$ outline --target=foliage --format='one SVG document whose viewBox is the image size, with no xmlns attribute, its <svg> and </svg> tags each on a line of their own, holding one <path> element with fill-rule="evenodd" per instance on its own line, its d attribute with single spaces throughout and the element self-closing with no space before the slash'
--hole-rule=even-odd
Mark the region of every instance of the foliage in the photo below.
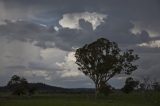
<svg viewBox="0 0 160 106">
<path fill-rule="evenodd" d="M 31 97 L 31 95 L 35 94 L 35 93 L 37 89 L 36 87 L 30 87 L 30 85 L 28 89 L 28 93 Z"/>
<path fill-rule="evenodd" d="M 126 79 L 124 87 L 123 86 L 122 91 L 126 93 L 130 93 L 132 91 L 139 85 L 139 81 L 134 80 L 134 79 L 130 77 Z"/>
<path fill-rule="evenodd" d="M 143 91 L 148 91 L 152 90 L 156 91 L 160 91 L 160 82 L 156 81 L 156 79 L 153 79 L 148 76 L 143 76 L 141 83 L 139 84 L 140 86 L 140 90 Z"/>
<path fill-rule="evenodd" d="M 154 91 L 160 91 L 160 83 L 158 82 L 154 82 L 152 85 Z"/>
<path fill-rule="evenodd" d="M 22 78 L 16 75 L 13 75 L 11 79 L 10 80 L 7 85 L 11 90 L 13 95 L 23 95 L 27 93 L 28 87 L 28 83 L 26 79 L 24 78 Z"/>
<path fill-rule="evenodd" d="M 116 75 L 122 73 L 126 74 L 130 74 L 137 69 L 137 65 L 133 65 L 133 62 L 139 58 L 138 55 L 133 54 L 133 50 L 128 50 L 125 52 L 121 52 L 117 44 L 118 43 L 112 42 L 104 38 L 101 38 L 96 41 L 90 44 L 87 44 L 85 45 L 81 48 L 77 49 L 75 55 L 76 59 L 76 63 L 79 67 L 78 69 L 84 73 L 85 75 L 90 77 L 93 81 L 95 84 L 96 90 L 98 93 L 101 85 L 100 83 L 102 82 L 107 83 L 107 81 Z"/>
<path fill-rule="evenodd" d="M 10 89 L 11 90 L 13 95 L 18 95 L 18 96 L 27 94 L 32 95 L 35 93 L 36 89 L 36 87 L 34 87 L 30 86 L 28 82 L 25 78 L 15 75 L 13 75 L 7 85 L 8 89 L 9 87 Z"/>
</svg>

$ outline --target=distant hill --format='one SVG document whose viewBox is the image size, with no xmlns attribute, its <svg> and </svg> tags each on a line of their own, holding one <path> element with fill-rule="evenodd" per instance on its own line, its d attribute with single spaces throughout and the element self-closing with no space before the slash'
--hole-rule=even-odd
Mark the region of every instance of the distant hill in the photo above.
<svg viewBox="0 0 160 106">
<path fill-rule="evenodd" d="M 29 87 L 33 87 L 36 88 L 37 92 L 42 93 L 93 93 L 94 91 L 94 89 L 92 88 L 65 88 L 53 86 L 42 83 L 29 83 Z M 2 87 L 0 87 L 0 92 L 8 92 L 9 90 L 10 89 L 6 86 Z"/>
<path fill-rule="evenodd" d="M 65 88 L 53 86 L 42 83 L 29 83 L 30 88 L 31 87 L 34 87 L 38 90 L 64 90 Z"/>
</svg>

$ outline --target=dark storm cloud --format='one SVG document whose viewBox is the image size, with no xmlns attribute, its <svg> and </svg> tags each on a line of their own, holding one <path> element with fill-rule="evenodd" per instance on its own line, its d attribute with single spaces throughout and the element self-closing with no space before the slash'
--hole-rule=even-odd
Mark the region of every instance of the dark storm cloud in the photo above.
<svg viewBox="0 0 160 106">
<path fill-rule="evenodd" d="M 34 39 L 40 41 L 35 45 L 39 46 L 43 46 L 43 48 L 47 48 L 47 46 L 51 46 L 52 47 L 53 46 L 48 44 L 46 47 L 45 41 L 54 41 L 58 43 L 56 44 L 64 49 L 68 49 L 72 47 L 73 45 L 77 46 L 78 44 L 78 47 L 80 42 L 85 43 L 88 41 L 92 41 L 99 37 L 105 37 L 111 40 L 115 41 L 119 43 L 139 43 L 149 41 L 149 36 L 147 31 L 142 31 L 142 32 L 138 37 L 133 34 L 130 30 L 135 27 L 133 23 L 134 22 L 140 22 L 140 24 L 145 26 L 152 25 L 152 28 L 156 27 L 155 29 L 159 30 L 158 24 L 159 26 L 160 24 L 159 20 L 160 14 L 159 16 L 158 12 L 160 9 L 158 3 L 159 5 L 159 0 L 140 0 L 142 1 L 136 0 L 124 0 L 120 1 L 110 0 L 101 0 L 103 1 L 92 0 L 92 2 L 89 0 L 75 0 L 63 1 L 63 5 L 61 0 L 4 0 L 3 2 L 6 8 L 10 9 L 17 8 L 22 8 L 29 11 L 31 10 L 35 11 L 39 11 L 38 14 L 33 14 L 31 15 L 36 15 L 40 17 L 40 18 L 43 17 L 42 20 L 33 20 L 36 21 L 41 21 L 43 24 L 43 19 L 46 20 L 50 17 L 54 18 L 54 16 L 59 16 L 53 24 L 58 24 L 58 18 L 60 21 L 60 19 L 64 13 L 84 12 L 86 11 L 103 13 L 108 15 L 108 18 L 104 21 L 107 21 L 101 25 L 94 31 L 90 30 L 92 29 L 87 29 L 86 31 L 82 30 L 72 29 L 61 29 L 57 35 L 58 37 L 59 38 L 55 37 L 55 34 L 46 32 L 44 33 L 48 33 L 44 36 L 45 34 L 40 34 L 32 36 L 32 32 L 35 33 L 34 30 L 38 32 L 38 31 L 43 33 L 44 29 L 32 29 L 34 25 L 30 28 L 22 29 L 21 33 L 17 32 L 24 36 L 18 36 L 20 37 L 16 39 L 21 39 L 21 40 L 25 39 L 25 34 L 29 32 L 31 32 L 31 34 L 27 34 L 27 35 L 32 41 Z M 81 25 L 83 29 L 86 29 L 85 27 L 89 28 L 86 23 L 82 22 L 83 23 L 80 22 Z M 10 23 L 7 27 L 12 27 L 14 26 L 10 25 Z M 20 27 L 19 31 L 23 26 L 18 25 L 20 26 Z M 74 37 L 74 38 L 71 42 L 70 39 Z M 12 29 L 10 28 L 10 30 L 15 30 L 14 28 Z M 14 27 L 16 27 L 17 22 Z M 63 41 L 64 45 L 62 43 Z"/>
<path fill-rule="evenodd" d="M 54 40 L 54 36 L 56 34 L 54 34 L 55 32 L 53 28 L 51 29 L 50 29 L 47 27 L 41 25 L 26 21 L 23 21 L 19 20 L 21 21 L 12 22 L 8 20 L 5 20 L 6 24 L 4 25 L 0 25 L 0 36 L 8 38 L 10 41 L 14 40 L 18 40 L 26 42 L 30 42 L 33 43 L 34 41 L 34 44 L 43 48 L 53 47 L 55 45 L 53 44 L 52 44 Z"/>
<path fill-rule="evenodd" d="M 35 45 L 44 48 L 52 48 L 56 46 L 64 50 L 72 50 L 70 49 L 74 46 L 78 46 L 81 44 L 83 44 L 89 41 L 93 41 L 92 38 L 95 39 L 91 24 L 88 22 L 83 21 L 85 20 L 80 20 L 80 27 L 81 25 L 83 29 L 79 30 L 77 29 L 61 28 L 57 33 L 53 28 L 45 26 L 47 27 L 45 27 L 41 25 L 26 21 L 19 21 L 13 22 L 6 20 L 6 24 L 4 25 L 0 25 L 0 36 L 5 37 L 12 41 L 13 40 L 19 40 L 21 41 L 34 43 Z M 71 40 L 72 38 L 72 42 Z M 55 46 L 54 44 L 55 42 Z"/>
<path fill-rule="evenodd" d="M 85 26 L 85 24 L 83 21 L 84 25 L 82 26 L 88 28 L 84 30 L 81 30 L 65 28 L 60 29 L 59 33 L 58 31 L 57 33 L 52 27 L 52 29 L 49 27 L 45 27 L 40 25 L 25 21 L 15 21 L 17 22 L 6 21 L 6 24 L 4 25 L 0 25 L 0 36 L 8 38 L 10 41 L 14 40 L 18 40 L 26 42 L 30 42 L 33 43 L 33 41 L 35 45 L 44 48 L 48 48 L 55 47 L 54 44 L 54 43 L 60 48 L 66 50 L 70 50 L 74 45 L 76 46 L 83 42 L 80 40 L 85 39 L 86 39 L 86 43 L 90 38 L 90 36 L 92 32 L 93 31 L 87 30 L 92 28 L 91 27 L 90 23 L 87 23 L 88 26 Z M 75 38 L 71 41 L 70 40 L 71 38 Z"/>
<path fill-rule="evenodd" d="M 149 23 L 158 24 L 160 23 L 156 21 L 160 18 L 159 12 L 160 8 L 159 6 L 160 4 L 159 0 L 123 0 L 119 1 L 115 0 L 75 0 L 66 0 L 68 1 L 60 0 L 3 0 L 3 2 L 6 8 L 10 8 L 13 9 L 13 7 L 18 8 L 28 8 L 35 7 L 41 11 L 42 9 L 47 10 L 46 13 L 48 12 L 50 14 L 51 12 L 56 14 L 60 14 L 78 12 L 88 11 L 91 12 L 101 12 L 106 13 L 110 15 L 119 16 L 126 18 L 124 19 L 140 20 L 142 24 L 144 22 Z"/>
<path fill-rule="evenodd" d="M 44 26 L 30 22 L 24 21 L 18 21 L 14 22 L 8 21 L 6 19 L 6 24 L 4 25 L 0 25 L 0 36 L 6 37 L 10 40 L 19 40 L 21 41 L 34 43 L 37 46 L 44 48 L 52 48 L 57 47 L 64 50 L 71 50 L 73 46 L 74 47 L 78 47 L 82 46 L 86 43 L 91 42 L 97 39 L 97 38 L 104 37 L 121 44 L 136 44 L 146 42 L 150 40 L 152 40 L 151 39 L 146 31 L 143 31 L 137 35 L 131 33 L 130 29 L 133 28 L 133 24 L 129 22 L 125 22 L 125 24 L 121 24 L 124 22 L 119 22 L 115 19 L 116 20 L 109 18 L 108 19 L 105 23 L 101 25 L 95 30 L 92 29 L 92 24 L 82 19 L 79 22 L 81 29 L 77 29 L 61 28 L 58 32 L 53 29 L 52 27 Z"/>
<path fill-rule="evenodd" d="M 108 17 L 105 23 L 99 26 L 98 27 L 95 32 L 96 32 L 97 35 L 102 35 L 102 37 L 105 37 L 109 39 L 118 43 L 125 44 L 134 44 L 148 41 L 149 40 L 150 40 L 149 34 L 145 31 L 140 32 L 142 33 L 137 34 L 133 34 L 131 31 L 132 28 L 134 28 L 134 25 L 130 22 L 131 21 L 123 18 L 108 16 Z"/>
<path fill-rule="evenodd" d="M 56 41 L 57 42 L 57 46 L 58 46 L 65 50 L 66 49 L 71 49 L 71 47 L 78 47 L 83 45 L 88 42 L 90 42 L 96 39 L 97 38 L 93 30 L 92 29 L 92 25 L 88 22 L 87 22 L 82 19 L 78 22 L 80 22 L 80 27 L 83 29 L 74 29 L 64 28 L 60 29 L 58 33 L 57 32 L 57 37 L 62 40 L 63 43 L 60 43 Z M 65 45 L 69 46 L 65 48 Z"/>
</svg>

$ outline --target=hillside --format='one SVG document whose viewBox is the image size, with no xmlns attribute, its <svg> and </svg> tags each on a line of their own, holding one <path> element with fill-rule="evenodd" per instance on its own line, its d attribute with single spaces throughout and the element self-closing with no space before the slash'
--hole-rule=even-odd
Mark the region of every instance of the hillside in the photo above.
<svg viewBox="0 0 160 106">
<path fill-rule="evenodd" d="M 29 87 L 33 87 L 36 88 L 36 91 L 42 93 L 93 93 L 94 91 L 94 89 L 92 88 L 65 88 L 53 86 L 42 83 L 29 83 Z M 0 87 L 0 92 L 8 92 L 9 90 L 10 89 L 6 86 L 2 86 L 4 87 Z"/>
</svg>

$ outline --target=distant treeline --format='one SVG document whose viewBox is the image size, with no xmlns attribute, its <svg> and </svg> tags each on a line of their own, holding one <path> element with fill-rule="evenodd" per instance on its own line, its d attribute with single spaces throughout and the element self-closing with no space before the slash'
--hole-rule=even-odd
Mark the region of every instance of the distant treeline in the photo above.
<svg viewBox="0 0 160 106">
<path fill-rule="evenodd" d="M 37 94 L 38 93 L 44 93 L 46 94 L 49 93 L 47 94 L 52 93 L 94 93 L 95 89 L 93 88 L 65 88 L 53 86 L 42 83 L 28 83 L 28 86 L 32 87 L 30 88 L 35 88 Z M 10 88 L 7 86 L 1 86 L 0 88 L 0 92 L 10 92 Z"/>
</svg>

